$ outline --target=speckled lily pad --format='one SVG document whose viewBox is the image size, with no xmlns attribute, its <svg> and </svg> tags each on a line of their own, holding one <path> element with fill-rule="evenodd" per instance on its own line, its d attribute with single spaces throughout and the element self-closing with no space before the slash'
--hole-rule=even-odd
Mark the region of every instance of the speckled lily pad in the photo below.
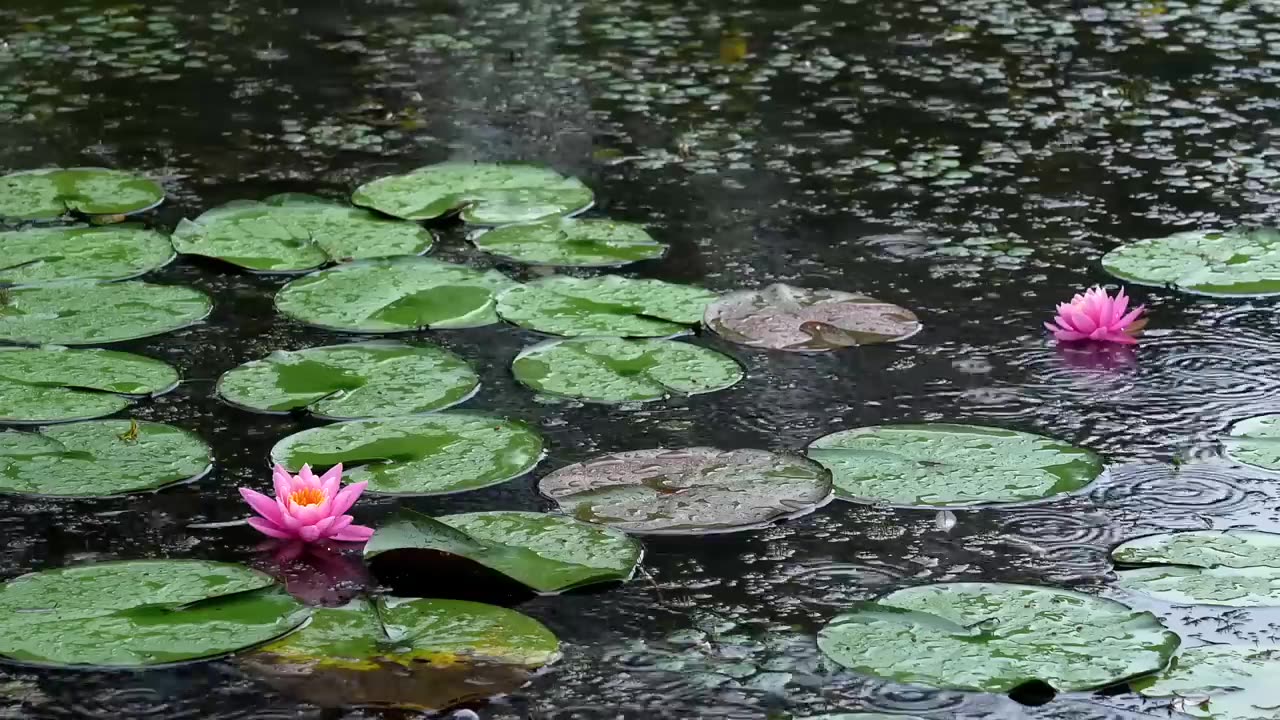
<svg viewBox="0 0 1280 720">
<path fill-rule="evenodd" d="M 43 345 L 47 344 L 70 345 L 102 344 L 146 337 L 185 328 L 203 319 L 212 309 L 212 302 L 200 291 L 180 286 L 156 285 L 135 281 L 116 283 L 75 283 L 54 286 L 12 289 L 0 297 L 0 340 L 20 344 Z"/>
<path fill-rule="evenodd" d="M 549 277 L 509 289 L 499 296 L 497 310 L 502 319 L 525 328 L 553 335 L 574 336 L 663 337 L 681 333 L 698 323 L 707 304 L 717 297 L 715 293 L 701 288 L 647 279 L 634 279 L 611 275 L 593 278 Z"/>
<path fill-rule="evenodd" d="M 1259 296 L 1280 294 L 1280 230 L 1269 229 L 1253 230 L 1207 231 L 1184 232 L 1160 238 L 1142 240 L 1117 247 L 1103 256 L 1102 265 L 1107 272 L 1121 279 L 1146 285 L 1167 286 L 1190 293 L 1215 296 Z"/>
<path fill-rule="evenodd" d="M 567 267 L 607 267 L 664 257 L 668 246 L 656 241 L 640 225 L 604 219 L 586 219 L 556 218 L 542 222 L 515 224 L 478 233 L 472 237 L 473 244 L 480 250 L 525 264 Z"/>
<path fill-rule="evenodd" d="M 1280 606 L 1280 535 L 1252 530 L 1179 532 L 1150 536 L 1127 542 L 1113 549 L 1112 556 L 1116 563 L 1125 567 L 1116 572 L 1120 587 L 1167 602 L 1239 607 Z"/>
<path fill-rule="evenodd" d="M 149 179 L 122 171 L 99 168 L 50 168 L 12 173 L 0 178 L 0 216 L 25 220 L 52 220 L 72 212 L 87 215 L 120 215 L 143 211 L 155 207 L 163 201 L 165 193 L 159 184 Z"/>
<path fill-rule="evenodd" d="M 139 396 L 157 395 L 173 389 L 179 380 L 177 371 L 161 361 L 133 354 L 96 349 L 75 350 L 56 346 L 0 349 L 0 423 L 44 423 L 91 419 L 112 414 L 127 407 Z"/>
<path fill-rule="evenodd" d="M 1169 667 L 1156 674 L 1129 683 L 1135 692 L 1150 698 L 1174 699 L 1174 709 L 1187 716 L 1211 720 L 1274 720 L 1277 715 L 1276 687 L 1280 682 L 1280 648 L 1213 645 L 1186 649 L 1174 658 Z"/>
<path fill-rule="evenodd" d="M 406 174 L 386 177 L 361 185 L 352 196 L 353 203 L 396 217 L 411 220 L 427 220 L 458 212 L 464 221 L 471 224 L 492 225 L 534 221 L 578 212 L 591 206 L 593 192 L 576 178 L 563 176 L 551 169 L 531 165 L 448 162 L 419 168 Z"/>
<path fill-rule="evenodd" d="M 1224 444 L 1228 457 L 1242 463 L 1272 471 L 1280 471 L 1280 414 L 1270 414 L 1244 419 L 1234 424 L 1230 430 L 1229 437 L 1225 439 Z"/>
<path fill-rule="evenodd" d="M 112 281 L 133 278 L 166 265 L 176 256 L 167 236 L 134 224 L 106 227 L 33 228 L 19 231 L 0 232 L 0 246 L 5 250 L 0 264 L 0 284 L 27 286 L 71 280 L 91 280 Z"/>
<path fill-rule="evenodd" d="M 818 290 L 775 284 L 758 291 L 741 291 L 727 294 L 706 307 L 704 324 L 714 332 L 733 342 L 753 347 L 800 352 L 821 352 L 850 346 L 901 341 L 917 333 L 921 328 L 919 321 L 909 310 L 862 295 L 832 290 Z"/>
</svg>

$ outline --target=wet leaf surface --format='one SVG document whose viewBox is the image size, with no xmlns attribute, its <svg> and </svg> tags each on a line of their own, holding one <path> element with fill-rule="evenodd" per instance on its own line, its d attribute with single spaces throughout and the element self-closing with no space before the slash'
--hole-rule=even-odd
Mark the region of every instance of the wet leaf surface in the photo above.
<svg viewBox="0 0 1280 720">
<path fill-rule="evenodd" d="M 1280 606 L 1280 535 L 1255 531 L 1231 530 L 1227 531 L 1191 531 L 1148 536 L 1123 543 L 1112 551 L 1112 558 L 1117 564 L 1129 568 L 1117 570 L 1118 583 L 1123 589 L 1170 603 L 1215 605 L 1237 607 Z"/>
<path fill-rule="evenodd" d="M 136 396 L 158 395 L 173 389 L 179 380 L 177 371 L 165 363 L 139 355 L 95 349 L 80 350 L 52 346 L 39 348 L 12 348 L 0 350 L 0 422 L 23 423 L 59 422 L 90 419 L 112 414 L 131 405 Z"/>
<path fill-rule="evenodd" d="M 268 576 L 238 565 L 192 560 L 143 560 L 74 566 L 25 575 L 0 585 L 0 613 L 6 625 L 0 644 L 0 655 L 14 660 L 44 664 L 132 667 L 189 661 L 239 651 L 273 639 L 299 626 L 307 617 L 306 609 L 278 588 Z"/>
<path fill-rule="evenodd" d="M 164 189 L 157 183 L 144 177 L 121 171 L 102 168 L 50 168 L 17 172 L 0 177 L 0 217 L 28 220 L 53 220 L 70 213 L 86 215 L 119 215 L 143 211 L 159 205 L 165 197 Z"/>
<path fill-rule="evenodd" d="M 628 532 L 695 535 L 752 529 L 779 520 L 807 514 L 831 498 L 830 475 L 819 466 L 805 459 L 758 450 L 719 450 L 711 448 L 641 450 L 609 454 L 560 469 L 540 479 L 539 492 L 556 502 L 562 511 L 582 521 L 605 524 Z"/>
<path fill-rule="evenodd" d="M 1269 720 L 1275 717 L 1279 705 L 1274 691 L 1280 679 L 1280 650 L 1273 648 L 1206 646 L 1187 649 L 1174 658 L 1169 668 L 1154 676 L 1134 681 L 1131 685 L 1135 691 L 1147 697 L 1173 699 L 1173 709 L 1189 716 L 1214 720 Z"/>
<path fill-rule="evenodd" d="M 295 472 L 308 463 L 318 471 L 343 463 L 345 482 L 367 481 L 370 493 L 406 495 L 431 495 L 461 492 L 506 482 L 531 470 L 543 456 L 543 442 L 539 434 L 523 423 L 496 417 L 447 411 L 427 416 L 387 418 L 352 421 L 306 430 L 283 439 L 271 449 L 272 460 Z"/>
<path fill-rule="evenodd" d="M 524 328 L 553 335 L 570 336 L 664 337 L 678 334 L 699 323 L 705 307 L 718 296 L 705 289 L 653 280 L 633 279 L 611 275 L 595 278 L 581 278 L 554 276 L 511 288 L 498 297 L 497 312 L 502 319 Z"/>
<path fill-rule="evenodd" d="M 1239 421 L 1231 427 L 1229 435 L 1224 441 L 1226 452 L 1229 457 L 1245 464 L 1269 470 L 1280 471 L 1280 415 L 1262 415 Z"/>
<path fill-rule="evenodd" d="M 378 416 L 410 415 L 440 410 L 457 404 L 471 397 L 479 387 L 479 379 L 466 362 L 452 353 L 437 347 L 376 341 L 314 348 L 298 351 L 277 351 L 263 359 L 244 364 L 224 374 L 218 381 L 217 392 L 226 401 L 245 408 L 265 412 L 285 412 L 303 409 L 319 417 L 339 420 Z"/>
<path fill-rule="evenodd" d="M 960 690 L 1006 693 L 1035 680 L 1043 682 L 1060 692 L 1096 689 L 1163 668 L 1179 646 L 1179 637 L 1164 628 L 1153 614 L 1134 611 L 1117 602 L 1075 592 L 1044 587 L 990 583 L 945 583 L 898 590 L 873 601 L 863 602 L 829 622 L 818 635 L 818 645 L 827 656 L 853 671 L 907 683 Z"/>
<path fill-rule="evenodd" d="M 482 232 L 472 237 L 473 244 L 482 251 L 525 264 L 567 267 L 607 267 L 660 258 L 666 254 L 668 246 L 655 240 L 640 225 L 612 220 L 558 218 L 535 223 L 514 224 Z"/>
<path fill-rule="evenodd" d="M 837 496 L 846 500 L 936 507 L 954 507 L 1031 501 L 1081 489 L 1094 480 L 1103 470 L 1102 459 L 1094 453 L 1050 438 L 997 428 L 939 423 L 874 426 L 838 432 L 811 442 L 807 454 L 833 472 Z"/>
<path fill-rule="evenodd" d="M 716 351 L 690 344 L 668 340 L 629 340 L 618 338 L 577 338 L 543 343 L 525 349 L 515 359 L 511 368 L 518 381 L 539 392 L 603 403 L 644 402 L 712 392 L 730 387 L 743 378 L 743 370 L 735 360 Z"/>
<path fill-rule="evenodd" d="M 726 294 L 706 308 L 704 322 L 709 329 L 733 342 L 753 347 L 800 352 L 822 352 L 850 346 L 901 341 L 919 332 L 921 326 L 915 315 L 906 309 L 862 295 L 838 291 L 803 288 L 777 283 L 758 291 L 742 291 Z"/>
<path fill-rule="evenodd" d="M 213 308 L 210 299 L 200 291 L 180 286 L 150 284 L 136 281 L 109 284 L 81 283 L 9 290 L 0 309 L 0 340 L 19 344 L 42 345 L 83 345 L 108 343 L 147 337 L 188 327 L 204 319 Z"/>
<path fill-rule="evenodd" d="M 19 231 L 0 232 L 0 245 L 6 250 L 0 265 L 0 283 L 21 286 L 38 285 L 70 280 L 91 280 L 108 281 L 130 279 L 167 265 L 176 256 L 167 236 L 140 226 L 131 224 L 106 227 L 36 228 Z"/>
<path fill-rule="evenodd" d="M 312 270 L 331 263 L 400 255 L 422 255 L 432 247 L 434 239 L 431 233 L 416 224 L 385 219 L 367 211 L 307 195 L 285 194 L 268 197 L 262 202 L 239 200 L 207 211 L 193 220 L 181 220 L 173 235 L 173 245 L 179 252 L 216 258 L 255 272 L 298 272 Z"/>
<path fill-rule="evenodd" d="M 1272 229 L 1188 232 L 1126 244 L 1107 253 L 1102 259 L 1103 268 L 1120 279 L 1155 286 L 1168 286 L 1190 293 L 1227 296 L 1262 296 L 1280 294 L 1280 231 Z"/>
</svg>

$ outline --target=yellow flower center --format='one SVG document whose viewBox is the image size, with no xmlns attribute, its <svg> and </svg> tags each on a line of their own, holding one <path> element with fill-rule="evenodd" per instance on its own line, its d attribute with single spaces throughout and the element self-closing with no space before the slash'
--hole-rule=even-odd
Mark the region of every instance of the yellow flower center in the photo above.
<svg viewBox="0 0 1280 720">
<path fill-rule="evenodd" d="M 304 506 L 319 505 L 325 501 L 325 495 L 321 489 L 317 488 L 305 488 L 294 492 L 290 495 L 290 499 L 295 505 Z"/>
</svg>

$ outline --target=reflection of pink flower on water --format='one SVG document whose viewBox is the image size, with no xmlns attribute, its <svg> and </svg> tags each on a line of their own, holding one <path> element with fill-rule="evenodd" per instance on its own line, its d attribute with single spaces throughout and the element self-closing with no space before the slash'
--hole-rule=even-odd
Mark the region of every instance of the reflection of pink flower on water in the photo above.
<svg viewBox="0 0 1280 720">
<path fill-rule="evenodd" d="M 354 517 L 345 514 L 360 496 L 367 483 L 361 482 L 341 487 L 342 464 L 338 464 L 318 478 L 307 464 L 295 477 L 279 464 L 274 468 L 273 477 L 275 492 L 275 500 L 248 488 L 240 488 L 239 492 L 245 500 L 261 517 L 248 519 L 248 523 L 257 530 L 273 538 L 306 542 L 329 540 L 348 542 L 366 542 L 373 533 L 373 528 L 353 524 Z"/>
<path fill-rule="evenodd" d="M 337 545 L 293 541 L 273 540 L 263 544 L 259 549 L 264 551 L 255 565 L 272 576 L 284 586 L 289 593 L 301 601 L 311 605 L 333 607 L 344 605 L 360 594 L 368 586 L 369 578 L 361 557 L 344 554 Z"/>
<path fill-rule="evenodd" d="M 1076 294 L 1069 303 L 1059 303 L 1054 323 L 1045 323 L 1045 327 L 1051 331 L 1059 342 L 1095 341 L 1131 345 L 1137 342 L 1135 338 L 1147 323 L 1145 318 L 1139 319 L 1145 309 L 1142 305 L 1128 312 L 1129 299 L 1122 288 L 1113 298 L 1102 288 L 1096 286 L 1082 294 Z"/>
<path fill-rule="evenodd" d="M 1126 345 L 1120 345 L 1089 343 L 1068 343 L 1057 346 L 1058 356 L 1068 366 L 1082 370 L 1107 371 L 1117 371 L 1133 367 L 1137 362 L 1134 347 Z"/>
</svg>

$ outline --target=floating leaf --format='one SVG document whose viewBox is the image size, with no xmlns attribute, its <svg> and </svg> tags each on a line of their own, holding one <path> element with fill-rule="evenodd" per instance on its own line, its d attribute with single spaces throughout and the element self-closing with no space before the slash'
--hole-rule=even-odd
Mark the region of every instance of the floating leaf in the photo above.
<svg viewBox="0 0 1280 720">
<path fill-rule="evenodd" d="M 33 285 L 70 280 L 94 280 L 111 281 L 133 278 L 166 265 L 176 256 L 167 237 L 138 225 L 129 224 L 104 227 L 36 228 L 0 233 L 0 244 L 6 251 L 0 269 L 0 283 L 12 285 Z"/>
<path fill-rule="evenodd" d="M 429 329 L 478 327 L 499 322 L 495 310 L 495 297 L 499 292 L 515 285 L 514 281 L 495 271 L 481 271 L 458 265 L 417 257 L 401 257 L 381 260 L 361 261 L 319 271 L 290 282 L 276 295 L 276 306 L 283 313 L 311 325 L 340 331 L 370 333 L 408 332 Z"/>
<path fill-rule="evenodd" d="M 100 168 L 50 168 L 14 173 L 0 177 L 0 216 L 24 220 L 52 220 L 72 212 L 87 215 L 120 215 L 148 210 L 160 204 L 164 198 L 164 189 L 152 180 L 120 171 Z"/>
<path fill-rule="evenodd" d="M 832 290 L 817 290 L 774 283 L 760 291 L 742 291 L 726 294 L 706 308 L 704 322 L 709 329 L 733 342 L 754 347 L 800 352 L 820 352 L 851 346 L 899 341 L 910 337 L 922 329 L 918 319 L 909 310 L 862 295 Z"/>
<path fill-rule="evenodd" d="M 232 404 L 263 412 L 286 412 L 303 408 L 324 419 L 351 419 L 375 416 L 407 415 L 435 411 L 460 403 L 473 395 L 479 385 L 478 377 L 465 361 L 442 348 L 387 342 L 367 342 L 314 348 L 298 351 L 277 351 L 263 359 L 247 363 L 225 373 L 217 382 L 217 394 Z"/>
<path fill-rule="evenodd" d="M 850 611 L 833 619 L 818 633 L 818 646 L 832 660 L 855 671 L 901 683 L 915 683 L 943 689 L 1006 693 L 1035 680 L 1043 682 L 1060 692 L 1096 689 L 1164 668 L 1180 644 L 1177 635 L 1165 629 L 1152 613 L 1136 612 L 1120 603 L 1080 593 L 1043 587 L 992 583 L 945 583 L 898 590 L 873 601 L 856 603 Z"/>
<path fill-rule="evenodd" d="M 833 472 L 837 497 L 852 501 L 935 507 L 967 506 L 1036 500 L 1080 489 L 1094 480 L 1104 468 L 1101 458 L 1093 452 L 1038 435 L 988 427 L 939 423 L 872 426 L 839 432 L 818 439 L 809 446 L 807 454 Z"/>
<path fill-rule="evenodd" d="M 419 578 L 436 553 L 464 558 L 503 575 L 540 593 L 555 593 L 603 582 L 622 582 L 630 579 L 643 554 L 640 544 L 619 531 L 573 520 L 567 517 L 540 513 L 507 511 L 468 513 L 435 518 L 402 509 L 390 522 L 379 527 L 365 547 L 365 557 L 371 560 L 375 574 L 384 575 L 382 568 L 396 569 L 407 566 Z M 432 580 L 433 585 L 445 579 L 436 576 Z"/>
<path fill-rule="evenodd" d="M 1245 419 L 1236 423 L 1231 427 L 1229 439 L 1224 443 L 1227 456 L 1239 462 L 1273 471 L 1280 471 L 1280 414 L 1270 414 Z"/>
<path fill-rule="evenodd" d="M 564 467 L 540 479 L 539 492 L 556 502 L 562 511 L 580 520 L 608 525 L 631 533 L 698 534 L 739 531 L 763 526 L 775 521 L 807 514 L 830 499 L 832 490 L 830 475 L 820 466 L 801 457 L 776 454 L 760 450 L 724 450 L 698 447 L 682 449 L 655 449 L 614 453 Z"/>
<path fill-rule="evenodd" d="M 1116 571 L 1120 587 L 1171 603 L 1215 605 L 1237 607 L 1280 606 L 1280 535 L 1251 531 L 1190 531 L 1149 536 L 1124 543 L 1112 551 L 1112 557 L 1118 564 L 1140 567 Z"/>
<path fill-rule="evenodd" d="M 469 224 L 492 225 L 534 221 L 578 212 L 590 206 L 593 199 L 592 191 L 577 179 L 563 176 L 550 169 L 531 165 L 449 162 L 419 168 L 406 174 L 386 177 L 361 185 L 352 196 L 352 203 L 407 220 L 430 220 L 460 211 L 461 218 Z"/>
<path fill-rule="evenodd" d="M 1167 286 L 1190 293 L 1214 296 L 1262 296 L 1280 293 L 1280 231 L 1273 229 L 1181 232 L 1167 237 L 1143 240 L 1119 246 L 1102 257 L 1102 267 L 1117 278 L 1146 285 Z"/>
<path fill-rule="evenodd" d="M 71 345 L 101 344 L 147 337 L 187 327 L 203 319 L 212 309 L 211 300 L 201 292 L 187 287 L 147 284 L 136 280 L 117 283 L 82 283 L 8 290 L 0 308 L 0 340 L 19 344 L 42 345 L 48 344 Z"/>
<path fill-rule="evenodd" d="M 210 449 L 199 437 L 182 429 L 158 423 L 126 420 L 101 420 L 58 425 L 36 432 L 0 431 L 0 492 L 62 497 L 100 497 L 154 489 L 202 477 L 211 469 L 212 457 Z"/>
<path fill-rule="evenodd" d="M 367 481 L 369 493 L 405 495 L 432 495 L 459 492 L 500 484 L 530 471 L 541 459 L 544 447 L 540 435 L 523 423 L 489 416 L 450 412 L 422 416 L 383 418 L 346 422 L 302 431 L 278 442 L 271 452 L 273 460 L 295 472 L 308 463 L 319 471 L 343 462 L 347 482 Z"/>
<path fill-rule="evenodd" d="M 248 657 L 248 667 L 280 689 L 319 706 L 385 706 L 424 710 L 444 710 L 456 704 L 516 690 L 527 680 L 529 671 L 559 658 L 559 643 L 553 634 L 534 619 L 505 608 L 464 601 L 433 599 L 378 598 L 373 603 L 361 599 L 341 608 L 315 608 L 310 625 Z"/>
<path fill-rule="evenodd" d="M 607 275 L 601 277 L 584 279 L 564 276 L 551 277 L 514 287 L 504 292 L 498 299 L 497 311 L 502 319 L 525 328 L 553 335 L 582 336 L 660 337 L 678 334 L 699 323 L 706 305 L 718 296 L 714 293 L 701 288 L 650 280 Z"/>
<path fill-rule="evenodd" d="M 40 348 L 9 348 L 0 350 L 0 422 L 19 423 L 43 423 L 90 419 L 112 414 L 129 406 L 132 401 L 127 396 L 159 395 L 175 387 L 179 378 L 177 371 L 163 362 L 134 354 L 94 349 L 78 350 L 49 346 Z"/>
<path fill-rule="evenodd" d="M 68 567 L 21 576 L 0 585 L 0 654 L 13 660 L 46 664 L 136 667 L 189 661 L 235 652 L 272 640 L 299 626 L 307 618 L 307 610 L 275 586 L 268 576 L 241 566 L 197 560 L 139 560 Z"/>
<path fill-rule="evenodd" d="M 525 349 L 515 359 L 512 369 L 517 380 L 536 391 L 595 402 L 612 403 L 653 401 L 675 396 L 685 396 L 712 392 L 730 387 L 743 378 L 742 368 L 734 359 L 713 350 L 670 340 L 629 340 L 618 338 L 578 338 L 544 342 Z"/>
<path fill-rule="evenodd" d="M 173 234 L 173 244 L 179 252 L 216 258 L 252 271 L 265 272 L 294 272 L 315 269 L 330 263 L 402 255 L 420 255 L 431 249 L 434 239 L 430 232 L 414 223 L 386 219 L 364 210 L 306 195 L 286 194 L 268 197 L 264 202 L 238 201 L 207 211 L 194 220 L 182 220 Z"/>
<path fill-rule="evenodd" d="M 1280 681 L 1280 648 L 1241 647 L 1216 645 L 1187 649 L 1174 658 L 1170 666 L 1157 675 L 1138 679 L 1130 683 L 1133 690 L 1144 696 L 1154 698 L 1175 698 L 1173 709 L 1186 715 L 1213 720 L 1275 720 L 1280 709 L 1275 690 Z"/>
<path fill-rule="evenodd" d="M 472 237 L 473 244 L 480 250 L 525 264 L 570 267 L 607 267 L 664 257 L 668 245 L 657 242 L 640 225 L 603 219 L 586 219 L 556 218 L 544 222 L 516 224 L 485 231 Z"/>
</svg>

